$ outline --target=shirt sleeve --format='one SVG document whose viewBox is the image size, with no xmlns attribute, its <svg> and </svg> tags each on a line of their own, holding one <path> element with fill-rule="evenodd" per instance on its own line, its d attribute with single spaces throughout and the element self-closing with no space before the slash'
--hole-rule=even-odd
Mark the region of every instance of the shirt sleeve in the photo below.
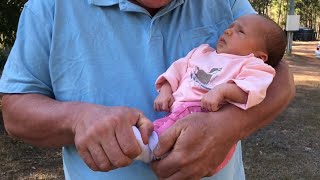
<svg viewBox="0 0 320 180">
<path fill-rule="evenodd" d="M 40 4 L 35 4 L 32 0 L 33 4 L 27 2 L 20 17 L 15 44 L 11 50 L 0 81 L 0 93 L 38 93 L 53 97 L 52 89 L 49 70 L 49 57 L 51 38 L 51 30 L 50 19 L 41 15 L 41 10 L 44 14 L 49 12 L 44 8 L 39 8 Z M 31 6 L 34 9 L 39 9 L 39 12 L 31 10 Z"/>
<path fill-rule="evenodd" d="M 276 72 L 275 71 L 272 67 L 266 64 L 260 60 L 261 62 L 256 61 L 252 63 L 249 63 L 243 66 L 240 72 L 236 78 L 231 80 L 239 87 L 248 94 L 247 102 L 246 104 L 242 104 L 234 102 L 229 102 L 243 109 L 247 109 L 252 107 L 262 102 L 266 95 L 267 88 L 268 88 L 271 83 Z"/>
<path fill-rule="evenodd" d="M 248 0 L 229 0 L 230 4 L 233 14 L 233 19 L 236 19 L 243 15 L 250 14 L 256 14 L 256 12 L 251 5 Z"/>
<path fill-rule="evenodd" d="M 155 85 L 156 83 L 156 88 L 158 92 L 165 81 L 165 80 L 168 81 L 172 89 L 172 92 L 174 92 L 178 89 L 180 82 L 187 71 L 189 60 L 194 52 L 195 52 L 197 48 L 195 48 L 189 52 L 186 57 L 181 58 L 175 61 L 167 70 L 167 71 L 160 75 L 157 79 Z"/>
</svg>

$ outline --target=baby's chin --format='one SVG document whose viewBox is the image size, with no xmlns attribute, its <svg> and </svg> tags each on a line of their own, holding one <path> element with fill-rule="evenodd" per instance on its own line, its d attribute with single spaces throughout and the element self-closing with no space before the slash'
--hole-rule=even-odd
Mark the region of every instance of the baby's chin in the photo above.
<svg viewBox="0 0 320 180">
<path fill-rule="evenodd" d="M 218 54 L 223 53 L 230 53 L 228 51 L 223 48 L 219 48 L 217 45 L 216 51 Z"/>
<path fill-rule="evenodd" d="M 228 47 L 227 49 L 225 44 L 218 43 L 216 47 L 216 51 L 218 54 L 223 53 L 232 53 L 228 51 Z"/>
</svg>

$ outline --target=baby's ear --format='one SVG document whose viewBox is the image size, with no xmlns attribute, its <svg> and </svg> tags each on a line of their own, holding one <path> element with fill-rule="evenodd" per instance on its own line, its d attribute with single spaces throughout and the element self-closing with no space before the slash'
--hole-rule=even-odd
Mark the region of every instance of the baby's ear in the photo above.
<svg viewBox="0 0 320 180">
<path fill-rule="evenodd" d="M 259 58 L 263 60 L 265 63 L 268 59 L 268 57 L 267 53 L 266 53 L 262 51 L 258 51 L 254 53 L 255 57 Z"/>
</svg>

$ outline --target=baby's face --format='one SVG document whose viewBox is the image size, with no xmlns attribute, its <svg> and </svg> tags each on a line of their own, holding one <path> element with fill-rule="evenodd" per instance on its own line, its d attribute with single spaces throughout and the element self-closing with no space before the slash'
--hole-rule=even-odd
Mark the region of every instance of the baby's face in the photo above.
<svg viewBox="0 0 320 180">
<path fill-rule="evenodd" d="M 225 53 L 239 55 L 248 55 L 254 53 L 258 50 L 262 51 L 263 47 L 263 33 L 264 31 L 262 27 L 266 27 L 263 25 L 263 21 L 255 16 L 246 15 L 248 16 L 243 16 L 238 19 L 232 23 L 230 27 L 224 31 L 224 32 L 220 37 L 217 43 L 217 53 Z"/>
</svg>

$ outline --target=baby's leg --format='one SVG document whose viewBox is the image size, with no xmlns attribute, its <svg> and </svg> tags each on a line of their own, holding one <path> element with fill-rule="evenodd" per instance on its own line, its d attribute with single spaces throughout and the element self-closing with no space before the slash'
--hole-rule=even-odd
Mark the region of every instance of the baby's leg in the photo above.
<svg viewBox="0 0 320 180">
<path fill-rule="evenodd" d="M 136 126 L 132 126 L 133 131 L 138 142 L 142 151 L 140 155 L 134 159 L 136 160 L 140 160 L 146 163 L 150 163 L 151 161 L 155 159 L 153 155 L 153 151 L 155 148 L 158 142 L 158 136 L 154 130 L 149 138 L 149 144 L 146 145 L 143 143 L 141 135 L 137 127 Z"/>
</svg>

